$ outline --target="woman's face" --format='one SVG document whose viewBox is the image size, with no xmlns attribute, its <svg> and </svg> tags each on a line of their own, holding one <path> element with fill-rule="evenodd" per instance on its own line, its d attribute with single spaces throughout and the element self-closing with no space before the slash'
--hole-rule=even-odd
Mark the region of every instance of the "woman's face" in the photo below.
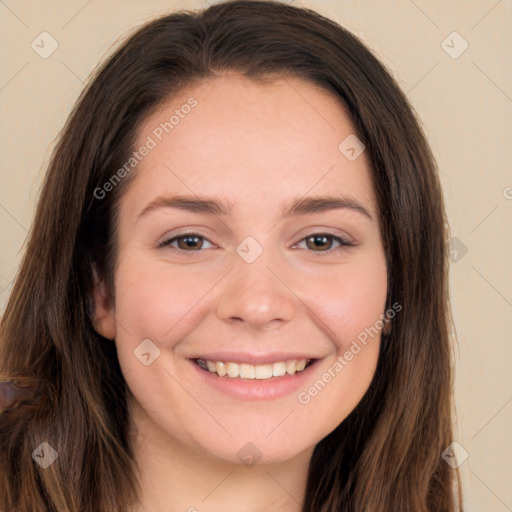
<svg viewBox="0 0 512 512">
<path fill-rule="evenodd" d="M 369 329 L 382 325 L 387 287 L 386 264 L 366 155 L 354 140 L 352 123 L 335 96 L 297 77 L 262 85 L 235 74 L 226 74 L 180 93 L 146 119 L 137 137 L 137 163 L 132 181 L 119 206 L 118 253 L 115 270 L 115 302 L 109 310 L 97 292 L 96 327 L 105 337 L 114 338 L 122 371 L 135 400 L 131 405 L 142 425 L 152 426 L 171 442 L 191 451 L 236 463 L 284 461 L 309 450 L 340 424 L 359 402 L 370 385 L 379 355 L 380 333 L 368 336 Z M 224 377 L 200 367 L 199 359 L 216 372 L 229 371 Z M 315 362 L 291 376 L 293 369 L 311 359 Z M 341 204 L 337 207 L 327 201 L 312 201 L 324 195 Z"/>
</svg>

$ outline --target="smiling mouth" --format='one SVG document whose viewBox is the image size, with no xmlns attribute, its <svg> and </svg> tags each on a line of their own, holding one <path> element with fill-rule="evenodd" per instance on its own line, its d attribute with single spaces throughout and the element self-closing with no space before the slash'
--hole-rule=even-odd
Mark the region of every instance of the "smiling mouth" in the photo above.
<svg viewBox="0 0 512 512">
<path fill-rule="evenodd" d="M 314 363 L 317 359 L 293 359 L 285 361 L 281 361 L 270 364 L 255 365 L 244 363 L 240 363 L 225 361 L 212 361 L 198 358 L 193 360 L 197 365 L 204 370 L 222 377 L 245 380 L 265 380 L 288 375 L 292 376 L 303 371 Z"/>
</svg>

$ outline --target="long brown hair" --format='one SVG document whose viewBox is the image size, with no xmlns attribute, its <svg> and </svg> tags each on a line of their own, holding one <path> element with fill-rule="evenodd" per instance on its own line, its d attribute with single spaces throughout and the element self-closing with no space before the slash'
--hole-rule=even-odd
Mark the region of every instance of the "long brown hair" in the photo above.
<svg viewBox="0 0 512 512">
<path fill-rule="evenodd" d="M 347 108 L 358 137 L 364 142 L 370 163 L 388 269 L 388 293 L 386 310 L 397 301 L 403 308 L 393 320 L 391 332 L 384 333 L 375 376 L 366 394 L 349 416 L 314 448 L 308 476 L 303 512 L 451 512 L 463 510 L 459 484 L 457 506 L 453 484 L 460 482 L 458 470 L 453 470 L 440 456 L 452 441 L 452 322 L 448 299 L 448 229 L 435 161 L 410 104 L 388 71 L 354 35 L 332 21 L 311 10 L 272 1 L 238 0 L 214 5 L 203 11 L 180 11 L 153 20 L 134 33 L 98 68 L 81 94 L 59 138 L 44 181 L 24 256 L 1 323 L 0 380 L 12 383 L 0 416 L 0 509 L 6 512 L 125 512 L 136 503 L 140 492 L 127 430 L 127 389 L 118 361 L 114 343 L 101 337 L 92 326 L 92 296 L 95 274 L 106 282 L 109 296 L 114 301 L 113 270 L 116 257 L 116 218 L 120 199 L 133 174 L 128 174 L 103 198 L 97 192 L 131 156 L 140 123 L 164 101 L 187 86 L 229 70 L 257 80 L 286 75 L 305 79 L 335 94 Z M 59 455 L 57 461 L 44 469 L 33 460 L 33 452 L 45 442 Z M 12 390 L 39 384 L 39 392 L 16 401 Z"/>
</svg>

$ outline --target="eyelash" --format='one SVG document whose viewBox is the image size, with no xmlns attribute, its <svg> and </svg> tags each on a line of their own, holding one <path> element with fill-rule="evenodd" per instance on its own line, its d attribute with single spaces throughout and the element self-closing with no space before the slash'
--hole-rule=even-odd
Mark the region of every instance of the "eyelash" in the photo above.
<svg viewBox="0 0 512 512">
<path fill-rule="evenodd" d="M 340 246 L 334 249 L 330 249 L 323 251 L 311 251 L 321 256 L 324 254 L 329 254 L 340 251 L 346 248 L 355 246 L 355 244 L 341 237 L 328 233 L 317 232 L 319 233 L 311 233 L 299 241 L 299 243 L 315 236 L 325 236 L 333 239 L 339 242 Z M 196 233 L 190 232 L 179 234 L 161 242 L 158 245 L 159 248 L 168 247 L 181 252 L 204 252 L 201 250 L 194 250 L 186 251 L 175 247 L 171 247 L 171 244 L 178 239 L 186 237 L 197 237 L 212 243 L 206 238 Z"/>
</svg>

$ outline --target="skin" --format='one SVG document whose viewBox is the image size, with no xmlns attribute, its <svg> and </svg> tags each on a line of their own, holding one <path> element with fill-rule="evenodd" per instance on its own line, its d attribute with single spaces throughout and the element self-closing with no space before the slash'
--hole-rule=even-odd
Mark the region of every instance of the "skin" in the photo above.
<svg viewBox="0 0 512 512">
<path fill-rule="evenodd" d="M 350 162 L 337 147 L 354 129 L 344 108 L 333 94 L 298 78 L 279 79 L 263 85 L 230 72 L 188 88 L 154 112 L 140 127 L 137 148 L 143 145 L 154 129 L 192 96 L 199 102 L 141 161 L 121 202 L 118 231 L 119 249 L 115 272 L 115 304 L 108 304 L 102 283 L 97 284 L 95 326 L 100 334 L 115 341 L 123 374 L 134 397 L 129 403 L 134 450 L 142 488 L 142 511 L 301 511 L 308 467 L 314 446 L 341 423 L 361 399 L 371 383 L 379 354 L 380 332 L 307 404 L 298 403 L 297 392 L 274 400 L 248 401 L 234 398 L 203 384 L 188 357 L 210 351 L 235 350 L 261 354 L 273 351 L 309 353 L 320 359 L 304 390 L 323 376 L 364 329 L 374 325 L 384 312 L 387 287 L 386 264 L 366 153 Z M 162 207 L 137 217 L 154 198 L 176 194 L 215 196 L 233 205 L 232 214 L 226 217 Z M 363 205 L 373 220 L 351 209 L 335 209 L 280 219 L 281 204 L 300 196 L 347 195 Z M 235 250 L 250 235 L 264 248 L 262 254 L 250 265 Z M 134 356 L 134 350 L 147 338 L 160 349 L 160 355 L 147 367 Z M 158 248 L 158 242 L 180 234 L 186 228 L 204 237 L 194 241 L 189 251 L 183 242 Z M 249 441 L 262 453 L 257 465 L 242 465 L 236 453 Z M 307 236 L 324 232 L 354 241 L 355 247 L 340 247 L 335 238 L 307 244 Z"/>
</svg>

